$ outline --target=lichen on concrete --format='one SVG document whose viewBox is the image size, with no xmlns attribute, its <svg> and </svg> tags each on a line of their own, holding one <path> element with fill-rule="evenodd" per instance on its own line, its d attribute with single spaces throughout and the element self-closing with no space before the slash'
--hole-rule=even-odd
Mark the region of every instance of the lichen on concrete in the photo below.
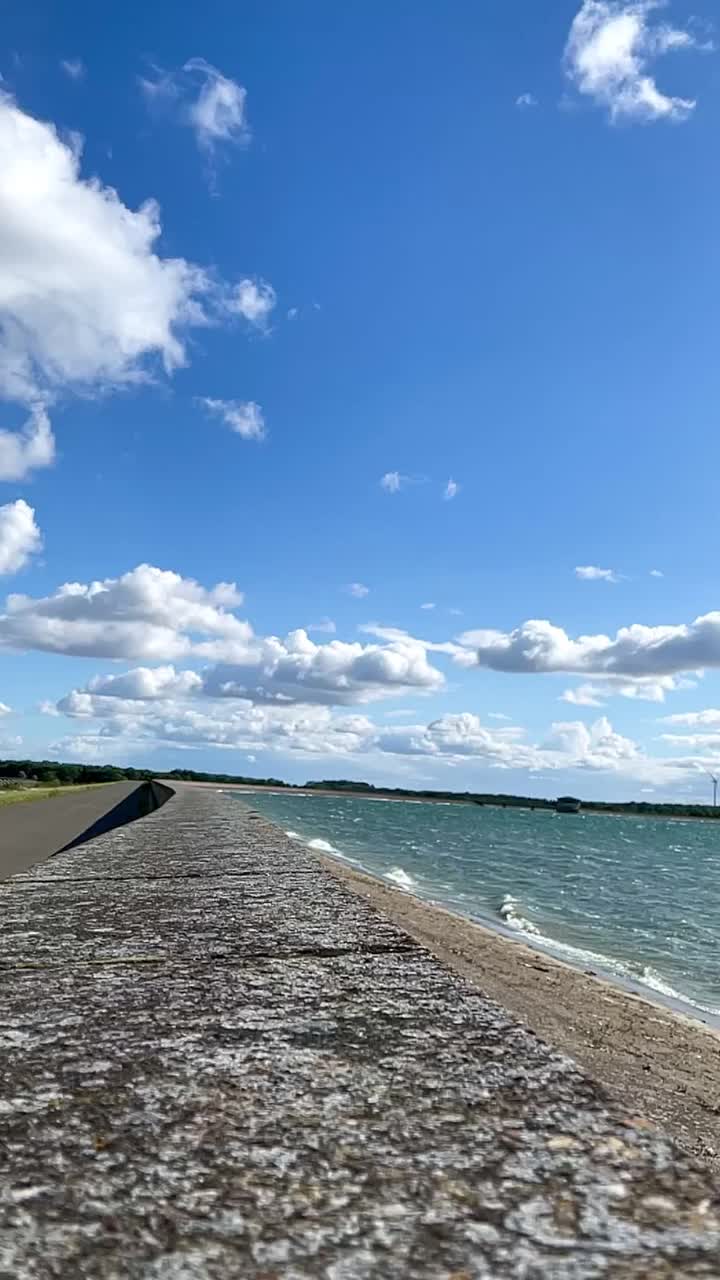
<svg viewBox="0 0 720 1280">
<path fill-rule="evenodd" d="M 9 881 L 2 891 L 3 932 L 0 953 L 0 1047 L 4 1081 L 0 1104 L 0 1277 L 4 1280 L 226 1280 L 231 1277 L 344 1280 L 481 1280 L 720 1276 L 720 1203 L 711 1178 L 650 1126 L 621 1115 L 569 1060 L 548 1048 L 333 878 L 308 852 L 228 795 L 183 789 L 162 811 Z"/>
</svg>

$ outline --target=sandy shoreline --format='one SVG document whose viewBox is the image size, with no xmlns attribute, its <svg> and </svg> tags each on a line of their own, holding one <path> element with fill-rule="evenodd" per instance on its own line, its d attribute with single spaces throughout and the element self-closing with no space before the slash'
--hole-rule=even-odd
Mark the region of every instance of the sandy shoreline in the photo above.
<svg viewBox="0 0 720 1280">
<path fill-rule="evenodd" d="M 689 1018 L 623 990 L 602 979 L 585 974 L 544 953 L 389 886 L 326 855 L 316 854 L 329 871 L 404 927 L 410 935 L 554 1046 L 570 1055 L 620 1102 L 630 1116 L 640 1116 L 662 1125 L 683 1148 L 720 1172 L 720 1033 Z"/>
</svg>

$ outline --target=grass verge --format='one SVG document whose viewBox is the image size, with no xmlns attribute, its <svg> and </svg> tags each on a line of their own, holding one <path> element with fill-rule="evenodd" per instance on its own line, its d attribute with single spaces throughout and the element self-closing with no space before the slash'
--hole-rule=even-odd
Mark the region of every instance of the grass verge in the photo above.
<svg viewBox="0 0 720 1280">
<path fill-rule="evenodd" d="M 94 784 L 74 785 L 50 787 L 42 787 L 22 789 L 0 789 L 0 808 L 17 803 L 26 803 L 38 800 L 53 798 L 64 794 L 95 790 L 111 784 L 105 783 L 96 783 Z"/>
</svg>

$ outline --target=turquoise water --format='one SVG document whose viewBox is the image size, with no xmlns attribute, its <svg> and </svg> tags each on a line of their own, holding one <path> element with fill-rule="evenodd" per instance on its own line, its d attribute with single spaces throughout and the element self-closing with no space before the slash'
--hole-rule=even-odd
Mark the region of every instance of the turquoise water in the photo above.
<svg viewBox="0 0 720 1280">
<path fill-rule="evenodd" d="M 298 839 L 419 896 L 486 924 L 491 924 L 584 968 L 593 968 L 642 985 L 648 994 L 679 1001 L 720 1017 L 720 825 L 698 822 L 487 808 L 452 804 L 382 801 L 350 797 L 255 793 L 245 800 Z"/>
</svg>

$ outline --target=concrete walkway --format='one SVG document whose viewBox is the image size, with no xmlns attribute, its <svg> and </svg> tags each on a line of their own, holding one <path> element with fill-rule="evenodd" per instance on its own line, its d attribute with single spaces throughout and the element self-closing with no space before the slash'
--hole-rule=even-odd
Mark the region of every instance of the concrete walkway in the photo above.
<svg viewBox="0 0 720 1280">
<path fill-rule="evenodd" d="M 553 1053 L 337 881 L 311 855 L 229 795 L 183 789 L 163 809 L 0 885 L 0 1048 L 4 1076 L 0 1105 L 0 1276 L 4 1280 L 235 1280 L 392 1280 L 403 1276 L 433 1280 L 576 1280 L 720 1276 L 720 1207 L 710 1175 L 693 1166 L 660 1135 L 608 1108 L 602 1095 L 568 1060 Z"/>
</svg>

